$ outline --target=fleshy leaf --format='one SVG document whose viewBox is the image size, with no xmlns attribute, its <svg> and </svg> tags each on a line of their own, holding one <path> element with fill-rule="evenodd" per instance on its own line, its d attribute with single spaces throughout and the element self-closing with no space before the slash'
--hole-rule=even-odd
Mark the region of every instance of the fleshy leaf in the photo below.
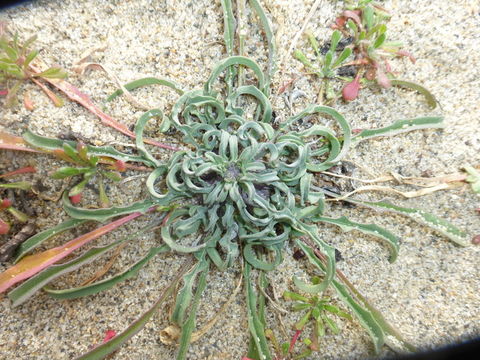
<svg viewBox="0 0 480 360">
<path fill-rule="evenodd" d="M 421 224 L 425 225 L 439 232 L 457 244 L 463 246 L 468 246 L 468 238 L 467 234 L 450 223 L 434 215 L 418 209 L 402 207 L 394 205 L 388 202 L 373 202 L 354 200 L 353 202 L 375 208 L 379 208 L 406 216 Z"/>
<path fill-rule="evenodd" d="M 382 136 L 391 136 L 410 131 L 424 129 L 442 128 L 446 125 L 443 124 L 443 117 L 421 117 L 413 119 L 399 120 L 393 124 L 389 126 L 382 128 L 366 130 L 361 131 L 359 134 L 353 137 L 353 143 L 357 143 L 364 140 Z"/>
</svg>

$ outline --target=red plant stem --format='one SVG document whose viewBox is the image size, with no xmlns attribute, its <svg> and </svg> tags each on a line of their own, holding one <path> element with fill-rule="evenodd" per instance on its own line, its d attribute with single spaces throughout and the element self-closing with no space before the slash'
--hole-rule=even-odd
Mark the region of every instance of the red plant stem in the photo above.
<svg viewBox="0 0 480 360">
<path fill-rule="evenodd" d="M 41 88 L 41 89 L 54 104 L 57 107 L 62 107 L 63 105 L 64 104 L 62 99 L 60 98 L 54 93 L 49 89 L 42 83 L 38 80 L 32 77 L 31 79 L 35 84 Z"/>
<path fill-rule="evenodd" d="M 136 137 L 134 133 L 128 129 L 125 125 L 120 123 L 110 116 L 105 113 L 98 107 L 97 107 L 89 97 L 74 86 L 66 81 L 61 79 L 42 78 L 65 94 L 67 97 L 83 106 L 95 115 L 101 119 L 102 123 L 115 129 L 132 138 Z M 144 139 L 144 142 L 153 145 L 169 150 L 176 151 L 179 150 L 172 146 L 161 143 L 151 139 Z M 34 66 L 30 65 L 30 68 L 36 73 L 41 73 L 40 69 Z"/>
<path fill-rule="evenodd" d="M 290 343 L 289 350 L 288 348 L 288 353 L 290 353 L 292 352 L 295 345 L 299 337 L 302 332 L 302 330 L 296 330 L 296 331 Z"/>
<path fill-rule="evenodd" d="M 9 172 L 5 173 L 0 175 L 0 178 L 4 178 L 20 174 L 31 173 L 35 173 L 36 171 L 36 169 L 34 167 L 30 166 L 22 168 Z"/>
</svg>

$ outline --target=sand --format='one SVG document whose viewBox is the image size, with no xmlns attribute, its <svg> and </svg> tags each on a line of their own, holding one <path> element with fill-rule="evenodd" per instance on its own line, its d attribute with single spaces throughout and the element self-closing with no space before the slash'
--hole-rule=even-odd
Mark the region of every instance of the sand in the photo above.
<svg viewBox="0 0 480 360">
<path fill-rule="evenodd" d="M 384 6 L 394 14 L 387 27 L 391 38 L 401 40 L 417 59 L 415 66 L 404 59 L 393 62 L 399 77 L 424 84 L 437 98 L 442 107 L 431 111 L 419 95 L 396 88 L 363 92 L 357 101 L 337 106 L 356 129 L 384 126 L 398 119 L 430 114 L 445 116 L 446 129 L 419 131 L 366 142 L 353 149 L 347 158 L 367 169 L 372 175 L 360 171 L 355 174 L 365 178 L 396 172 L 404 176 L 435 176 L 459 172 L 464 165 L 480 165 L 479 69 L 480 9 L 475 1 L 443 0 L 432 3 L 403 0 L 386 0 Z M 219 1 L 119 1 L 39 1 L 1 12 L 0 18 L 7 21 L 26 38 L 37 33 L 42 59 L 49 64 L 57 64 L 70 71 L 69 80 L 100 105 L 117 86 L 100 71 L 92 71 L 80 76 L 70 70 L 85 51 L 101 47 L 105 50 L 93 54 L 93 60 L 107 66 L 123 83 L 148 75 L 174 79 L 186 89 L 200 89 L 216 62 L 224 57 L 222 12 Z M 438 234 L 408 219 L 358 208 L 348 209 L 333 205 L 330 210 L 332 216 L 345 215 L 356 221 L 373 222 L 386 227 L 401 238 L 400 256 L 394 264 L 388 264 L 388 252 L 385 246 L 369 237 L 353 232 L 344 234 L 329 225 L 321 228 L 321 235 L 339 249 L 343 258 L 337 265 L 351 281 L 409 341 L 420 349 L 428 349 L 473 338 L 480 335 L 479 246 L 459 247 Z M 70 359 L 83 353 L 102 340 L 107 329 L 121 331 L 153 303 L 183 261 L 181 255 L 156 256 L 136 277 L 100 294 L 72 301 L 58 301 L 40 293 L 19 308 L 12 308 L 7 298 L 0 298 L 0 359 Z M 68 100 L 63 108 L 55 108 L 41 92 L 32 85 L 26 85 L 36 106 L 32 113 L 20 106 L 11 110 L 1 109 L 0 126 L 19 136 L 28 126 L 38 134 L 53 136 L 71 134 L 83 137 L 94 144 L 131 143 L 128 138 L 104 126 L 91 113 Z M 274 26 L 281 64 L 273 82 L 272 103 L 281 120 L 291 115 L 283 97 L 275 94 L 282 83 L 304 70 L 299 63 L 285 54 L 292 38 L 300 28 L 313 1 L 263 0 L 263 4 Z M 248 336 L 244 296 L 242 290 L 213 329 L 189 349 L 188 359 L 240 359 L 247 352 Z M 390 194 L 361 196 L 371 199 L 387 198 L 398 205 L 420 208 L 447 219 L 473 236 L 480 233 L 480 224 L 478 212 L 479 199 L 466 184 L 412 200 Z M 328 334 L 321 342 L 322 352 L 310 358 L 338 359 L 367 358 L 374 356 L 373 347 L 366 333 L 357 322 L 341 322 L 341 335 Z M 114 355 L 115 359 L 172 359 L 176 348 L 160 342 L 160 331 L 169 324 L 165 310 Z M 212 318 L 235 287 L 239 270 L 234 268 L 225 272 L 211 271 L 199 315 L 200 325 Z M 42 179 L 50 195 L 61 189 L 61 184 L 47 180 L 48 172 L 62 164 L 45 156 L 35 156 L 1 151 L 0 172 L 35 162 L 40 170 L 35 178 Z M 328 38 L 328 28 L 344 2 L 324 0 L 307 27 L 321 39 Z M 285 262 L 269 276 L 279 294 L 292 287 L 291 275 L 304 272 L 305 266 L 287 256 Z M 150 245 L 161 242 L 158 234 L 149 234 L 125 249 L 112 271 L 118 271 L 145 254 Z M 135 91 L 136 98 L 152 107 L 157 106 L 168 111 L 176 96 L 155 86 Z M 37 210 L 39 227 L 56 224 L 63 215 L 59 203 L 35 200 L 32 206 Z M 130 127 L 142 113 L 122 98 L 107 106 L 107 112 Z M 145 195 L 140 178 L 111 190 L 114 203 L 127 203 Z M 247 53 L 265 67 L 266 48 L 254 21 L 248 28 Z M 317 100 L 318 84 L 313 77 L 303 77 L 295 87 L 307 95 L 294 103 L 294 112 Z M 101 260 L 89 268 L 61 279 L 55 285 L 64 286 L 78 284 L 101 265 Z M 96 244 L 104 244 L 139 226 L 141 222 L 99 240 Z M 179 139 L 159 134 L 152 128 L 150 134 L 174 145 Z M 48 242 L 49 248 L 71 238 L 70 234 Z M 390 349 L 384 347 L 378 357 L 393 355 Z M 293 316 L 285 319 L 290 337 Z M 158 158 L 168 158 L 168 151 L 158 150 Z M 297 45 L 306 50 L 306 42 L 302 38 Z"/>
</svg>

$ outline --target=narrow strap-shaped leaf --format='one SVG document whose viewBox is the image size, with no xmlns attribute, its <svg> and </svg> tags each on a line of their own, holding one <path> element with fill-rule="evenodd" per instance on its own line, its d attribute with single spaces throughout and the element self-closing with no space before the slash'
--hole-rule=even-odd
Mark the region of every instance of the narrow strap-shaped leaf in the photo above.
<svg viewBox="0 0 480 360">
<path fill-rule="evenodd" d="M 177 360 L 182 360 L 186 359 L 186 356 L 190 342 L 191 336 L 195 328 L 196 322 L 196 315 L 201 296 L 206 286 L 206 277 L 208 273 L 209 265 L 209 261 L 205 259 L 201 261 L 204 262 L 203 269 L 199 277 L 197 284 L 195 295 L 191 303 L 190 311 L 188 316 L 185 322 L 182 326 L 182 333 L 181 333 L 179 349 L 177 355 Z"/>
<path fill-rule="evenodd" d="M 348 305 L 361 324 L 367 331 L 372 339 L 374 344 L 375 350 L 377 354 L 384 343 L 384 337 L 385 335 L 382 329 L 376 321 L 371 312 L 364 308 L 354 300 L 354 299 L 345 288 L 344 286 L 334 279 L 332 281 L 332 285 L 343 302 Z M 326 270 L 325 266 L 315 254 L 312 248 L 300 240 L 296 240 L 296 244 L 302 249 L 307 256 L 310 262 L 323 272 Z"/>
<path fill-rule="evenodd" d="M 276 70 L 276 43 L 273 31 L 270 23 L 263 8 L 258 0 L 249 0 L 259 18 L 267 39 L 268 47 L 269 51 L 268 58 L 269 59 L 268 66 L 268 70 L 264 89 L 260 88 L 267 96 L 271 93 L 269 88 L 271 80 L 273 77 Z"/>
<path fill-rule="evenodd" d="M 135 137 L 134 133 L 125 125 L 120 123 L 110 116 L 105 113 L 97 106 L 93 102 L 87 95 L 83 93 L 77 88 L 63 79 L 56 79 L 43 78 L 49 83 L 61 91 L 72 100 L 79 103 L 95 115 L 101 119 L 102 123 L 115 129 L 132 138 Z M 166 149 L 176 151 L 177 149 L 169 145 L 163 144 L 151 139 L 145 139 L 145 142 Z M 31 63 L 30 67 L 33 71 L 39 73 L 46 65 L 37 60 L 34 67 Z M 32 78 L 32 80 L 41 86 L 44 85 Z"/>
<path fill-rule="evenodd" d="M 425 225 L 439 232 L 457 244 L 463 246 L 468 246 L 468 235 L 449 222 L 425 211 L 416 209 L 397 206 L 387 202 L 370 202 L 366 201 L 352 200 L 352 202 L 367 206 L 369 207 L 378 208 L 404 215 L 423 225 Z"/>
<path fill-rule="evenodd" d="M 240 56 L 232 56 L 218 62 L 215 68 L 213 69 L 211 74 L 204 86 L 204 94 L 211 94 L 213 82 L 218 78 L 222 71 L 231 66 L 238 65 L 242 65 L 252 69 L 257 77 L 258 83 L 258 88 L 263 89 L 265 88 L 265 80 L 264 75 L 260 68 L 256 62 L 246 57 Z"/>
<path fill-rule="evenodd" d="M 175 289 L 176 285 L 190 266 L 192 261 L 188 260 L 178 271 L 176 275 L 167 287 L 162 292 L 159 298 L 150 309 L 134 322 L 125 330 L 107 342 L 97 347 L 85 354 L 77 358 L 76 360 L 101 360 L 114 351 L 141 330 L 142 330 L 145 325 L 155 314 L 160 307 Z"/>
<path fill-rule="evenodd" d="M 51 266 L 32 277 L 13 290 L 9 292 L 8 296 L 13 303 L 13 306 L 17 306 L 23 303 L 37 291 L 45 285 L 62 275 L 73 271 L 86 264 L 90 263 L 103 254 L 124 242 L 128 241 L 153 228 L 153 227 L 157 225 L 156 223 L 108 245 L 101 247 L 93 247 L 83 254 L 72 260 L 65 263 Z"/>
<path fill-rule="evenodd" d="M 418 92 L 424 96 L 426 100 L 428 105 L 433 109 L 437 107 L 437 101 L 433 94 L 427 89 L 424 87 L 416 83 L 408 81 L 395 79 L 391 79 L 390 82 L 393 86 L 397 86 L 400 87 L 414 90 Z"/>
<path fill-rule="evenodd" d="M 234 55 L 234 44 L 235 26 L 235 22 L 232 7 L 232 0 L 221 0 L 222 10 L 223 8 L 224 28 L 224 39 L 228 57 Z M 230 66 L 226 73 L 225 81 L 228 87 L 228 96 L 233 90 L 233 84 L 235 73 L 235 69 Z"/>
<path fill-rule="evenodd" d="M 175 308 L 172 315 L 172 321 L 176 323 L 180 326 L 184 323 L 186 315 L 186 311 L 192 300 L 193 294 L 193 288 L 196 278 L 209 266 L 209 262 L 203 260 L 199 261 L 191 271 L 183 277 L 184 286 L 179 291 L 176 299 Z"/>
<path fill-rule="evenodd" d="M 260 260 L 255 253 L 254 248 L 253 250 L 254 243 L 250 243 L 245 245 L 243 252 L 244 257 L 247 262 L 255 268 L 266 271 L 271 271 L 275 269 L 282 261 L 282 256 L 281 249 L 277 246 L 272 249 L 275 251 L 275 257 L 274 262 L 270 263 Z"/>
<path fill-rule="evenodd" d="M 21 151 L 32 152 L 40 152 L 39 150 L 31 148 L 25 141 L 22 137 L 15 136 L 8 133 L 2 130 L 0 130 L 0 149 L 4 149 Z"/>
<path fill-rule="evenodd" d="M 280 129 L 287 130 L 290 125 L 295 122 L 307 116 L 315 114 L 324 114 L 330 116 L 337 121 L 340 126 L 342 130 L 343 140 L 341 150 L 334 159 L 330 160 L 330 162 L 332 165 L 341 160 L 345 156 L 348 151 L 350 147 L 351 139 L 351 129 L 350 125 L 346 119 L 337 111 L 331 107 L 315 105 L 310 105 L 300 113 L 290 118 L 285 122 L 280 125 Z"/>
<path fill-rule="evenodd" d="M 382 239 L 386 241 L 390 248 L 390 256 L 389 261 L 394 262 L 398 256 L 399 246 L 399 241 L 397 237 L 385 229 L 378 226 L 374 224 L 363 224 L 350 221 L 347 217 L 341 217 L 337 219 L 322 217 L 316 217 L 315 220 L 332 224 L 339 226 L 345 233 L 352 230 L 357 230 L 362 232 Z"/>
<path fill-rule="evenodd" d="M 77 144 L 76 142 L 56 139 L 42 136 L 34 134 L 31 130 L 27 130 L 23 135 L 23 139 L 29 144 L 34 147 L 49 151 L 58 150 L 63 150 L 63 144 L 65 143 L 76 149 Z M 97 146 L 86 145 L 89 154 L 97 156 L 103 156 L 127 162 L 127 161 L 140 162 L 152 167 L 153 165 L 149 160 L 142 157 L 125 154 L 109 146 L 95 147 Z"/>
<path fill-rule="evenodd" d="M 362 130 L 358 135 L 354 136 L 352 140 L 354 144 L 364 140 L 382 136 L 391 136 L 406 132 L 423 129 L 444 128 L 443 117 L 419 117 L 419 118 L 400 120 L 397 121 L 391 125 L 386 127 L 376 129 Z"/>
<path fill-rule="evenodd" d="M 395 338 L 402 346 L 406 350 L 413 352 L 417 351 L 413 345 L 404 340 L 402 336 L 393 326 L 388 323 L 380 312 L 371 304 L 367 300 L 350 282 L 341 271 L 337 269 L 336 271 L 338 279 L 344 284 L 340 284 L 345 287 L 352 296 L 354 301 L 358 302 L 360 307 L 362 307 L 372 315 L 375 321 L 381 328 L 384 334 L 387 334 Z M 317 265 L 324 271 L 324 264 L 326 260 L 324 256 L 317 249 L 311 248 L 320 261 Z M 385 343 L 389 342 L 388 338 L 384 337 Z M 338 283 L 335 279 L 334 286 L 337 286 Z M 369 320 L 368 316 L 365 320 Z M 309 245 L 306 241 L 303 241 Z"/>
<path fill-rule="evenodd" d="M 152 156 L 150 152 L 146 148 L 143 139 L 143 135 L 144 129 L 148 121 L 153 117 L 160 117 L 163 122 L 164 116 L 162 111 L 158 109 L 152 109 L 152 110 L 145 112 L 138 120 L 135 126 L 134 132 L 136 137 L 135 142 L 137 150 L 143 155 L 143 157 L 147 159 L 157 167 L 160 165 L 160 162 Z"/>
<path fill-rule="evenodd" d="M 95 282 L 84 286 L 66 289 L 53 289 L 49 287 L 44 287 L 43 290 L 52 297 L 60 299 L 73 299 L 94 294 L 111 288 L 118 283 L 126 280 L 137 275 L 140 269 L 151 259 L 160 253 L 169 251 L 171 249 L 166 245 L 158 247 L 152 247 L 148 253 L 141 259 L 124 271 L 104 280 Z"/>
<path fill-rule="evenodd" d="M 299 279 L 296 280 L 297 283 L 304 288 L 304 291 L 312 293 L 317 293 L 325 290 L 330 284 L 334 277 L 335 273 L 335 252 L 333 247 L 323 241 L 317 234 L 318 230 L 314 225 L 299 224 L 295 227 L 299 232 L 308 235 L 315 244 L 321 251 L 327 259 L 327 265 L 325 273 L 325 277 L 322 282 L 316 285 L 312 285 L 308 286 Z"/>
<path fill-rule="evenodd" d="M 21 244 L 16 253 L 15 264 L 29 252 L 41 244 L 45 241 L 65 231 L 76 227 L 88 221 L 89 220 L 69 219 L 52 228 L 43 231 L 31 237 L 27 240 Z"/>
<path fill-rule="evenodd" d="M 69 255 L 75 250 L 105 234 L 134 219 L 142 215 L 139 211 L 128 215 L 80 236 L 68 242 L 61 246 L 47 250 L 43 252 L 25 257 L 16 264 L 0 274 L 0 293 L 21 281 L 27 279 L 53 264 L 59 261 Z"/>
<path fill-rule="evenodd" d="M 176 82 L 167 79 L 151 77 L 145 77 L 147 78 L 142 78 L 128 83 L 123 86 L 129 91 L 133 90 L 140 87 L 151 85 L 161 85 L 169 87 L 180 95 L 182 95 L 184 92 Z M 123 91 L 120 89 L 118 89 L 108 97 L 105 101 L 108 102 L 123 94 Z"/>
<path fill-rule="evenodd" d="M 245 263 L 244 272 L 244 277 L 246 292 L 247 312 L 249 329 L 257 350 L 258 354 L 262 360 L 270 360 L 272 359 L 265 334 L 265 328 L 257 311 L 257 301 L 255 293 L 253 289 L 252 280 L 250 274 L 251 270 L 251 266 L 249 263 Z"/>
<path fill-rule="evenodd" d="M 64 192 L 62 200 L 64 208 L 67 214 L 73 218 L 77 219 L 92 220 L 103 222 L 113 217 L 138 212 L 144 213 L 150 210 L 154 210 L 154 202 L 148 199 L 143 201 L 137 202 L 127 206 L 121 207 L 115 207 L 95 209 L 88 209 L 78 208 L 73 205 L 70 201 L 68 197 L 68 193 Z"/>
</svg>

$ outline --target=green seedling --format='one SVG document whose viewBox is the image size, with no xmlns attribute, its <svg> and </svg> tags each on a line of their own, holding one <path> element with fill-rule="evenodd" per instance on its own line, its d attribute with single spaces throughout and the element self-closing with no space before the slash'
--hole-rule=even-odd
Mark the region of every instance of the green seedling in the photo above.
<svg viewBox="0 0 480 360">
<path fill-rule="evenodd" d="M 28 220 L 28 216 L 24 213 L 13 206 L 12 200 L 5 198 L 0 198 L 0 212 L 7 211 L 11 215 L 18 221 L 24 223 Z M 17 182 L 0 182 L 0 193 L 7 189 L 28 190 L 31 188 L 31 183 L 24 181 Z M 0 175 L 0 179 L 2 179 L 25 173 L 35 172 L 35 169 L 31 167 L 26 167 L 12 172 L 6 173 Z M 10 229 L 10 224 L 4 219 L 0 217 L 0 235 L 7 234 Z"/>
<path fill-rule="evenodd" d="M 397 79 L 388 60 L 395 57 L 407 57 L 415 64 L 415 57 L 403 48 L 402 43 L 395 41 L 388 41 L 386 23 L 390 17 L 389 13 L 374 1 L 346 2 L 347 10 L 343 11 L 341 16 L 337 17 L 333 26 L 334 31 L 329 44 L 322 47 L 311 33 L 307 33 L 308 40 L 315 53 L 316 62 L 312 63 L 302 51 L 296 49 L 294 56 L 307 68 L 309 72 L 319 77 L 321 81 L 319 100 L 328 103 L 333 103 L 341 95 L 345 101 L 351 101 L 356 99 L 362 87 L 368 87 L 374 85 L 384 88 L 396 86 L 413 90 L 424 95 L 430 107 L 435 108 L 437 103 L 433 95 L 421 85 L 408 81 Z M 334 91 L 335 82 L 344 84 L 340 93 Z"/>
<path fill-rule="evenodd" d="M 101 207 L 108 207 L 110 203 L 105 190 L 104 179 L 108 179 L 117 182 L 121 180 L 121 175 L 117 172 L 126 170 L 124 161 L 118 160 L 107 170 L 99 167 L 99 157 L 88 153 L 88 148 L 84 143 L 78 142 L 75 148 L 67 143 L 63 143 L 63 149 L 58 149 L 53 152 L 59 158 L 70 163 L 77 165 L 77 167 L 63 167 L 57 170 L 51 177 L 57 179 L 72 178 L 77 176 L 82 179 L 68 191 L 68 195 L 73 204 L 81 203 L 82 193 L 89 182 L 95 179 L 98 181 L 99 201 Z"/>
<path fill-rule="evenodd" d="M 345 47 L 341 43 L 343 50 L 337 55 L 337 49 L 342 39 L 341 31 L 334 31 L 331 37 L 330 46 L 324 55 L 322 54 L 322 50 L 315 37 L 311 33 L 307 34 L 310 43 L 315 53 L 317 65 L 309 61 L 305 54 L 299 50 L 294 51 L 295 58 L 301 62 L 312 73 L 319 77 L 322 82 L 319 97 L 322 101 L 325 97 L 327 101 L 335 100 L 336 95 L 332 87 L 331 81 L 335 79 L 344 79 L 340 76 L 336 72 L 352 54 L 352 49 L 349 47 Z"/>
<path fill-rule="evenodd" d="M 286 291 L 282 294 L 285 300 L 296 301 L 292 306 L 292 310 L 295 311 L 303 312 L 303 316 L 296 322 L 294 326 L 296 330 L 303 331 L 307 324 L 311 322 L 313 323 L 312 337 L 310 340 L 310 349 L 313 351 L 320 351 L 319 339 L 325 335 L 327 329 L 336 334 L 340 333 L 340 329 L 331 316 L 332 315 L 349 320 L 352 320 L 352 316 L 336 306 L 332 305 L 329 298 L 316 295 L 307 297 L 294 292 Z M 312 277 L 311 281 L 313 285 L 320 284 L 321 280 L 317 277 Z"/>
<path fill-rule="evenodd" d="M 42 80 L 49 79 L 58 79 L 66 77 L 66 72 L 58 67 L 50 67 L 44 71 L 38 72 L 33 71 L 30 66 L 39 54 L 39 50 L 32 50 L 31 47 L 38 37 L 34 35 L 21 44 L 18 33 L 16 33 L 13 37 L 9 37 L 4 22 L 0 26 L 0 95 L 5 96 L 5 107 L 12 107 L 17 101 L 17 95 L 23 83 L 30 80 L 37 84 L 46 94 L 52 100 L 56 106 L 62 106 L 63 101 L 47 88 L 42 82 Z M 24 98 L 24 104 L 27 109 L 32 110 L 33 105 L 27 92 Z"/>
</svg>

